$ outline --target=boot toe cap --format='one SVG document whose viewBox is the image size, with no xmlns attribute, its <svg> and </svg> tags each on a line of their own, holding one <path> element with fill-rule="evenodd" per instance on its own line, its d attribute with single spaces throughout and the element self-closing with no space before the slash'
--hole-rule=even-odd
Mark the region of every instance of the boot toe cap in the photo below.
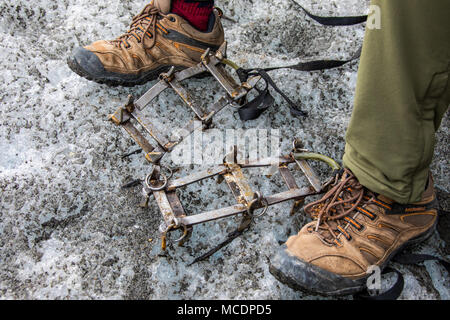
<svg viewBox="0 0 450 320">
<path fill-rule="evenodd" d="M 69 60 L 69 65 L 82 70 L 77 70 L 94 77 L 99 77 L 105 75 L 105 69 L 102 63 L 95 53 L 86 49 L 82 47 L 76 47 L 73 51 L 71 56 Z"/>
<path fill-rule="evenodd" d="M 269 267 L 270 273 L 281 282 L 296 290 L 305 290 L 309 292 L 325 295 L 342 295 L 357 292 L 363 289 L 365 285 L 364 280 L 353 280 L 328 271 L 305 261 L 291 254 L 287 249 L 286 245 L 283 245 L 270 260 Z"/>
</svg>

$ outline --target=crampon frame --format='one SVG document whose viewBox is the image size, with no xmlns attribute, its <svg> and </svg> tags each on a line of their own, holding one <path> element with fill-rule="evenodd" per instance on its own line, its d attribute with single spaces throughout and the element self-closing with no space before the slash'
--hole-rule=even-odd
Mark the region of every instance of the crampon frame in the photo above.
<svg viewBox="0 0 450 320">
<path fill-rule="evenodd" d="M 176 72 L 174 67 L 159 76 L 159 81 L 136 101 L 130 96 L 126 104 L 115 111 L 110 117 L 113 122 L 124 129 L 142 149 L 148 162 L 152 164 L 152 169 L 142 182 L 145 200 L 141 206 L 146 207 L 152 194 L 159 207 L 163 221 L 160 227 L 162 249 L 165 251 L 169 233 L 175 230 L 181 230 L 181 237 L 170 240 L 180 244 L 184 243 L 191 235 L 194 225 L 233 216 L 242 215 L 242 219 L 237 231 L 241 232 L 249 227 L 252 221 L 266 212 L 268 207 L 286 201 L 294 200 L 294 209 L 304 202 L 305 197 L 321 193 L 327 184 L 322 183 L 308 162 L 312 160 L 323 161 L 335 170 L 339 169 L 339 165 L 331 158 L 302 149 L 301 142 L 294 140 L 292 152 L 285 156 L 237 162 L 237 146 L 224 158 L 223 163 L 202 171 L 196 172 L 184 177 L 174 179 L 172 170 L 160 164 L 162 158 L 196 130 L 207 128 L 215 115 L 229 105 L 237 109 L 248 103 L 247 96 L 262 77 L 258 75 L 252 76 L 239 84 L 225 68 L 225 64 L 236 70 L 240 68 L 226 58 L 226 42 L 214 54 L 208 50 L 204 53 L 199 64 L 193 67 Z M 156 129 L 152 122 L 144 117 L 142 110 L 153 105 L 152 101 L 167 88 L 173 89 L 194 113 L 194 119 L 185 125 L 182 135 L 178 135 L 176 140 L 168 138 Z M 237 203 L 230 206 L 191 215 L 187 215 L 176 192 L 180 188 L 215 176 L 226 181 Z M 219 83 L 226 93 L 205 112 L 182 85 L 182 81 L 203 73 L 209 73 Z M 270 195 L 264 195 L 260 192 L 252 190 L 244 173 L 244 168 L 269 167 L 277 169 L 289 190 Z M 308 180 L 309 186 L 299 187 L 287 165 L 296 164 Z M 152 138 L 153 144 L 145 138 L 144 134 L 148 134 Z M 138 128 L 137 124 L 144 130 L 143 134 Z M 136 185 L 131 182 L 128 186 Z"/>
</svg>

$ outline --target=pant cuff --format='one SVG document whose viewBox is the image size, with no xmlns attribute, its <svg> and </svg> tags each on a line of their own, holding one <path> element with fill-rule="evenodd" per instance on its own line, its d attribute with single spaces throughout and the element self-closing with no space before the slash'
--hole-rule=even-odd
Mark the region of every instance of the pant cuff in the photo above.
<svg viewBox="0 0 450 320">
<path fill-rule="evenodd" d="M 356 151 L 346 142 L 344 157 L 343 155 L 343 163 L 345 167 L 351 170 L 361 184 L 368 189 L 373 192 L 380 194 L 389 198 L 396 202 L 403 204 L 411 203 L 410 192 L 400 192 L 389 184 L 386 178 L 383 179 L 384 175 L 376 168 L 372 166 L 366 161 L 358 161 L 360 157 Z"/>
</svg>

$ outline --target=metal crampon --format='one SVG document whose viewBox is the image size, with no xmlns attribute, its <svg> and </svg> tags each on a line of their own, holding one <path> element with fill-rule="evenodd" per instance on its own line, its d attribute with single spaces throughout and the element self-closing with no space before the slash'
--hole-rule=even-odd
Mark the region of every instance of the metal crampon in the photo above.
<svg viewBox="0 0 450 320">
<path fill-rule="evenodd" d="M 124 128 L 145 153 L 145 158 L 154 166 L 143 182 L 143 192 L 145 199 L 142 206 L 146 207 L 152 194 L 161 210 L 163 221 L 159 228 L 162 235 L 162 248 L 166 250 L 166 243 L 172 230 L 182 230 L 181 238 L 170 240 L 181 244 L 187 240 L 192 231 L 194 225 L 232 216 L 242 215 L 242 222 L 236 231 L 241 232 L 247 229 L 252 221 L 266 212 L 268 207 L 285 201 L 294 200 L 294 208 L 303 202 L 305 197 L 321 193 L 323 185 L 309 164 L 308 159 L 324 161 L 335 169 L 340 168 L 335 161 L 327 157 L 307 152 L 295 140 L 293 152 L 283 157 L 262 159 L 238 163 L 236 146 L 224 160 L 223 164 L 181 178 L 173 179 L 171 170 L 160 164 L 162 157 L 173 150 L 175 146 L 196 130 L 202 129 L 211 123 L 213 116 L 229 105 L 239 109 L 247 100 L 247 95 L 261 78 L 260 76 L 252 76 L 239 85 L 226 70 L 224 65 L 230 65 L 237 71 L 237 66 L 226 58 L 226 42 L 214 54 L 207 50 L 203 55 L 198 65 L 178 72 L 173 68 L 166 73 L 161 74 L 158 82 L 136 101 L 130 96 L 127 103 L 109 117 L 114 123 Z M 160 133 L 150 121 L 143 116 L 142 109 L 151 106 L 152 101 L 167 88 L 173 89 L 194 113 L 194 119 L 184 126 L 183 135 L 172 141 Z M 216 176 L 226 181 L 237 202 L 236 205 L 187 216 L 176 193 L 178 188 Z M 210 73 L 225 90 L 225 94 L 206 111 L 202 110 L 183 87 L 180 82 L 205 72 Z M 244 174 L 243 168 L 270 167 L 278 169 L 289 190 L 271 195 L 264 195 L 260 192 L 252 190 Z M 299 188 L 287 165 L 295 163 L 308 179 L 310 186 Z M 144 136 L 145 132 L 155 140 L 151 144 Z M 139 131 L 136 122 L 145 130 L 144 134 Z M 128 185 L 135 185 L 134 181 Z"/>
<path fill-rule="evenodd" d="M 194 131 L 203 128 L 211 123 L 213 116 L 229 105 L 239 108 L 240 102 L 244 101 L 248 93 L 259 80 L 260 76 L 252 76 L 245 82 L 238 85 L 223 65 L 231 65 L 234 69 L 238 68 L 235 64 L 226 58 L 226 42 L 214 53 L 211 53 L 209 49 L 202 55 L 200 64 L 181 71 L 175 72 L 174 66 L 166 73 L 160 74 L 159 81 L 136 101 L 130 95 L 127 103 L 118 109 L 109 117 L 114 123 L 124 128 L 145 153 L 145 157 L 150 163 L 157 164 L 166 153 L 170 151 Z M 143 115 L 142 110 L 147 107 L 151 106 L 151 102 L 167 88 L 173 89 L 194 113 L 194 119 L 186 124 L 181 131 L 183 135 L 168 135 L 178 137 L 173 141 L 164 135 Z M 220 84 L 227 93 L 211 106 L 210 110 L 202 110 L 199 105 L 182 85 L 182 81 L 206 72 L 210 73 Z M 132 122 L 132 120 L 140 125 L 153 139 L 154 143 L 150 143 Z"/>
<path fill-rule="evenodd" d="M 168 231 L 179 229 L 183 230 L 183 235 L 176 242 L 183 241 L 190 233 L 194 225 L 232 216 L 242 215 L 242 220 L 238 230 L 244 230 L 256 218 L 264 214 L 268 207 L 285 201 L 294 200 L 294 207 L 303 202 L 305 197 L 321 193 L 324 186 L 308 162 L 312 159 L 321 161 L 326 163 L 335 170 L 339 169 L 339 165 L 332 159 L 319 154 L 311 153 L 297 147 L 294 142 L 294 149 L 289 155 L 275 158 L 269 158 L 237 163 L 236 155 L 237 151 L 235 146 L 231 153 L 225 157 L 223 164 L 217 165 L 206 170 L 200 171 L 181 178 L 171 180 L 165 184 L 163 189 L 156 190 L 151 188 L 145 190 L 153 192 L 165 222 L 160 227 L 164 240 Z M 176 194 L 176 189 L 216 176 L 220 176 L 226 181 L 237 203 L 235 205 L 187 216 Z M 252 190 L 245 176 L 243 169 L 250 168 L 275 166 L 276 164 L 278 170 L 287 186 L 288 190 L 271 195 L 264 195 L 260 192 Z M 309 186 L 300 188 L 297 184 L 292 173 L 287 166 L 294 162 L 309 181 Z"/>
<path fill-rule="evenodd" d="M 159 166 L 154 166 L 152 172 L 145 178 L 143 190 L 147 200 L 153 194 L 163 218 L 163 222 L 159 228 L 162 235 L 162 249 L 165 250 L 169 232 L 175 230 L 181 230 L 183 235 L 172 242 L 183 243 L 190 235 L 194 225 L 233 216 L 242 215 L 242 220 L 237 230 L 242 231 L 248 228 L 251 222 L 265 213 L 268 207 L 285 201 L 294 200 L 293 208 L 297 207 L 304 202 L 305 197 L 321 193 L 324 186 L 308 162 L 312 159 L 325 162 L 334 169 L 339 169 L 339 165 L 332 159 L 319 154 L 310 153 L 303 149 L 295 148 L 289 155 L 275 158 L 268 158 L 238 163 L 236 157 L 237 151 L 235 146 L 233 151 L 224 158 L 223 164 L 217 165 L 205 170 L 197 172 L 181 178 L 171 179 L 172 173 L 170 169 L 167 173 L 161 172 L 166 168 Z M 187 216 L 176 193 L 177 189 L 216 176 L 226 181 L 237 203 L 234 205 Z M 260 192 L 252 190 L 244 173 L 245 168 L 267 167 L 276 165 L 287 186 L 288 190 L 271 195 L 264 195 Z M 300 188 L 297 184 L 293 175 L 287 165 L 295 163 L 309 181 L 309 186 Z"/>
</svg>

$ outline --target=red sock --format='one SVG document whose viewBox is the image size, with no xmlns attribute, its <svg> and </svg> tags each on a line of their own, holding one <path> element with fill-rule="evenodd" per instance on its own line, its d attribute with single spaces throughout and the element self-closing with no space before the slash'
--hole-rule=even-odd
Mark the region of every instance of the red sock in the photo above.
<svg viewBox="0 0 450 320">
<path fill-rule="evenodd" d="M 185 19 L 193 26 L 201 31 L 206 31 L 208 26 L 209 17 L 213 9 L 214 0 L 204 1 L 182 0 L 172 0 L 172 6 L 171 13 L 177 14 Z"/>
</svg>

